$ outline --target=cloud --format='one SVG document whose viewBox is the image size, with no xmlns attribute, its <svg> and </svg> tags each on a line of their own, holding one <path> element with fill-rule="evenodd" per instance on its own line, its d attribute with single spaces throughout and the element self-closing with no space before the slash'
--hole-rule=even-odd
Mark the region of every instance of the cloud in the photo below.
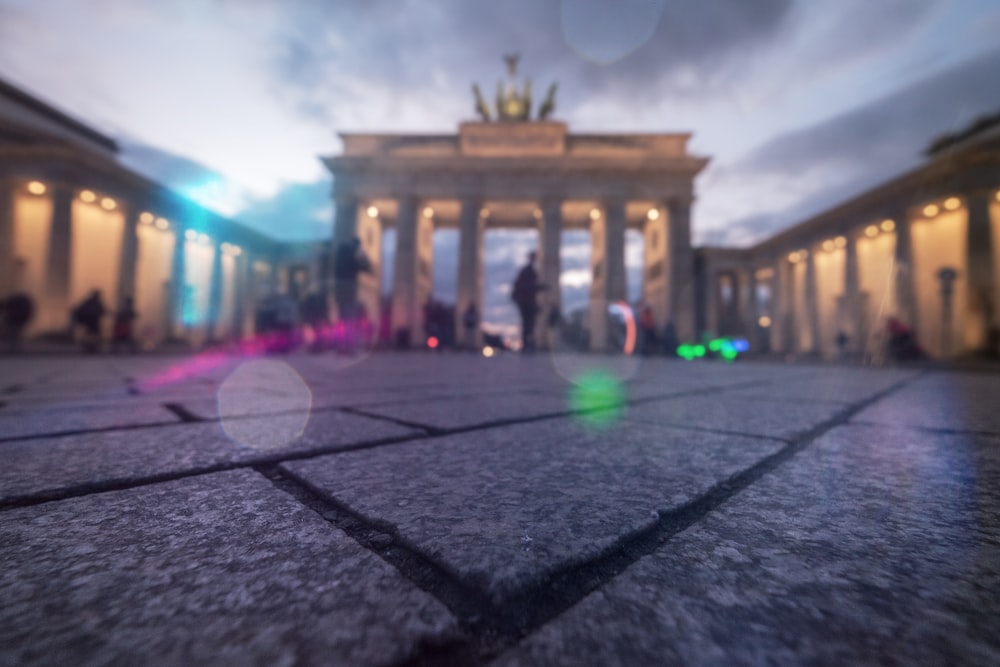
<svg viewBox="0 0 1000 667">
<path fill-rule="evenodd" d="M 329 239 L 332 234 L 332 220 L 333 216 L 330 180 L 322 180 L 309 183 L 290 183 L 283 186 L 274 197 L 252 198 L 234 217 L 239 221 L 281 240 L 316 240 Z"/>
</svg>

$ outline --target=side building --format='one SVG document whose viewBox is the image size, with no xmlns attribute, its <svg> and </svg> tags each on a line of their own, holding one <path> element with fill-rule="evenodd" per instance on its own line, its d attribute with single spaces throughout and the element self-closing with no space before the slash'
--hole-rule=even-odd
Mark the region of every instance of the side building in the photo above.
<svg viewBox="0 0 1000 667">
<path fill-rule="evenodd" d="M 290 271 L 279 271 L 281 264 L 302 256 L 274 240 L 212 212 L 123 166 L 118 160 L 118 145 L 111 139 L 8 83 L 0 81 L 0 297 L 23 291 L 35 301 L 35 314 L 27 336 L 66 333 L 71 308 L 94 290 L 99 290 L 108 309 L 114 312 L 130 296 L 138 313 L 135 332 L 143 347 L 151 348 L 165 341 L 183 340 L 196 346 L 208 340 L 238 339 L 252 334 L 254 305 L 264 293 L 288 287 Z M 315 251 L 308 258 L 315 265 Z"/>
<path fill-rule="evenodd" d="M 841 353 L 836 339 L 846 337 L 846 351 L 855 356 L 878 356 L 884 348 L 889 322 L 894 319 L 914 332 L 917 341 L 932 358 L 948 358 L 977 352 L 1000 353 L 1000 114 L 979 121 L 965 131 L 940 138 L 928 148 L 924 164 L 746 249 L 699 247 L 695 257 L 699 331 L 746 336 L 754 349 L 831 359 Z"/>
</svg>

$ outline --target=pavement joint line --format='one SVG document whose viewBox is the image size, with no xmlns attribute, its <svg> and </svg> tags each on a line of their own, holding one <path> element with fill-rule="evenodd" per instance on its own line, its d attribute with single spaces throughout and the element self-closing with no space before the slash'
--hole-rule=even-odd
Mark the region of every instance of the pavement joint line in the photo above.
<svg viewBox="0 0 1000 667">
<path fill-rule="evenodd" d="M 208 421 L 199 417 L 188 410 L 182 405 L 176 402 L 168 402 L 161 405 L 166 409 L 177 416 L 182 423 L 196 423 Z"/>
<path fill-rule="evenodd" d="M 1000 433 L 993 431 L 987 431 L 967 429 L 956 429 L 941 427 L 934 427 L 922 425 L 890 424 L 892 423 L 864 420 L 853 420 L 847 425 L 858 425 L 876 427 L 902 429 L 940 435 L 973 436 L 982 437 L 1000 438 Z"/>
<path fill-rule="evenodd" d="M 127 424 L 106 427 L 83 429 L 74 429 L 41 433 L 35 433 L 9 437 L 0 437 L 0 446 L 7 443 L 63 437 L 122 431 L 128 431 L 169 427 L 175 427 L 184 422 L 176 421 L 163 421 L 138 424 Z"/>
<path fill-rule="evenodd" d="M 487 662 L 547 624 L 590 594 L 612 580 L 641 558 L 657 550 L 676 535 L 694 525 L 764 476 L 776 470 L 827 432 L 848 422 L 853 415 L 911 382 L 919 376 L 900 380 L 884 390 L 845 408 L 829 419 L 802 433 L 788 445 L 750 467 L 716 484 L 707 492 L 678 508 L 660 514 L 658 521 L 652 526 L 621 537 L 601 554 L 581 563 L 569 565 L 546 575 L 534 585 L 529 584 L 503 601 L 502 610 L 505 617 L 497 626 L 509 628 L 514 624 L 518 630 L 517 634 L 507 636 L 506 646 L 497 652 L 490 651 L 480 652 L 480 656 Z"/>
</svg>

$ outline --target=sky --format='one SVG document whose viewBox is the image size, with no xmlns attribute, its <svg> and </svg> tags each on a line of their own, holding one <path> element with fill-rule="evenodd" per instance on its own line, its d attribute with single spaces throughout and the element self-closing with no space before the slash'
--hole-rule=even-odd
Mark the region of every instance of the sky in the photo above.
<svg viewBox="0 0 1000 667">
<path fill-rule="evenodd" d="M 339 131 L 455 132 L 458 122 L 475 118 L 470 86 L 476 81 L 488 92 L 505 73 L 501 54 L 521 53 L 520 71 L 540 93 L 554 80 L 559 84 L 555 116 L 579 132 L 693 132 L 689 150 L 712 160 L 697 181 L 692 233 L 696 244 L 747 246 L 920 163 L 922 151 L 933 137 L 962 128 L 979 116 L 1000 111 L 1000 3 L 990 0 L 475 0 L 0 0 L 0 76 L 117 139 L 125 164 L 222 213 L 279 238 L 294 240 L 329 238 L 333 222 L 330 178 L 317 157 L 340 152 Z M 490 232 L 487 248 L 487 320 L 513 321 L 513 309 L 503 290 L 535 240 L 530 234 Z M 586 235 L 567 233 L 564 244 L 563 298 L 570 307 L 586 300 L 588 253 Z M 436 234 L 435 293 L 446 300 L 455 296 L 455 234 Z M 631 296 L 637 297 L 640 245 L 632 238 L 628 245 Z"/>
</svg>

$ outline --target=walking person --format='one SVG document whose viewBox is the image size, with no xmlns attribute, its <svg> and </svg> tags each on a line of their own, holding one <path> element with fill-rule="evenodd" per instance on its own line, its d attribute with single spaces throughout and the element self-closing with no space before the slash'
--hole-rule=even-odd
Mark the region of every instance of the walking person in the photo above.
<svg viewBox="0 0 1000 667">
<path fill-rule="evenodd" d="M 522 348 L 524 352 L 529 353 L 535 349 L 534 332 L 536 318 L 539 308 L 537 302 L 537 292 L 545 290 L 546 286 L 540 284 L 534 266 L 537 255 L 533 250 L 529 255 L 528 263 L 521 269 L 516 278 L 512 290 L 511 297 L 518 308 L 522 324 Z"/>
<path fill-rule="evenodd" d="M 72 313 L 72 322 L 74 326 L 78 325 L 83 329 L 82 348 L 85 353 L 95 353 L 99 350 L 101 342 L 101 321 L 107 311 L 102 299 L 100 290 L 93 290 L 90 295 L 75 308 Z"/>
</svg>

